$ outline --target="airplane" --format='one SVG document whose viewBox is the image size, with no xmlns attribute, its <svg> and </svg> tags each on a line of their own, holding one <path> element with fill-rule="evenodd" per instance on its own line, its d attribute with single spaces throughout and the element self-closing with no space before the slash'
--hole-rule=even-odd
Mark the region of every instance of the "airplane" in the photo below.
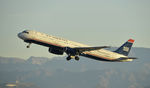
<svg viewBox="0 0 150 88">
<path fill-rule="evenodd" d="M 40 45 L 47 47 L 48 47 L 48 51 L 53 54 L 59 55 L 63 55 L 65 52 L 68 55 L 66 59 L 68 61 L 72 59 L 74 59 L 78 61 L 80 59 L 79 56 L 82 56 L 97 60 L 101 61 L 116 62 L 126 62 L 133 61 L 133 59 L 138 59 L 134 57 L 128 57 L 128 55 L 134 42 L 134 40 L 132 39 L 130 39 L 126 42 L 120 47 L 116 50 L 114 51 L 110 51 L 103 48 L 110 48 L 110 46 L 107 46 L 93 47 L 83 44 L 76 42 L 61 38 L 50 35 L 49 35 L 39 32 L 32 30 L 24 30 L 23 32 L 19 33 L 18 32 L 18 37 L 25 41 L 23 42 L 30 43 L 27 46 L 28 49 L 32 43 Z"/>
</svg>

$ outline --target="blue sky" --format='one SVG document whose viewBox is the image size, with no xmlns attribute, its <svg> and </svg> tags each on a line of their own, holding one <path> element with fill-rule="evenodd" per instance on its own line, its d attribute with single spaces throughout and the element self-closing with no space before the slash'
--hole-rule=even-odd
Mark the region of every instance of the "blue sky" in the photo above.
<svg viewBox="0 0 150 88">
<path fill-rule="evenodd" d="M 136 39 L 134 46 L 137 47 L 143 47 L 150 48 L 150 34 L 149 36 L 150 30 L 150 0 L 0 0 L 0 13 L 1 11 L 0 18 L 0 38 L 1 42 L 0 51 L 0 56 L 15 57 L 20 57 L 27 58 L 31 56 L 39 56 L 50 57 L 55 56 L 48 53 L 48 49 L 41 46 L 35 45 L 31 45 L 31 49 L 27 49 L 24 47 L 28 44 L 25 43 L 17 37 L 17 33 L 27 29 L 30 30 L 34 30 L 53 35 L 61 37 L 93 46 L 101 46 L 106 45 L 115 46 L 119 46 L 123 43 L 130 38 Z"/>
</svg>

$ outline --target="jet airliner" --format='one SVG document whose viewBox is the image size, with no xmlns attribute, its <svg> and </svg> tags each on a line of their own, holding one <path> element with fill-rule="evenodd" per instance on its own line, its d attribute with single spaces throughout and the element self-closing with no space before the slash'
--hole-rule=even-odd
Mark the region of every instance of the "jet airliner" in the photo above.
<svg viewBox="0 0 150 88">
<path fill-rule="evenodd" d="M 49 35 L 39 32 L 32 30 L 26 30 L 18 34 L 18 37 L 25 41 L 23 42 L 29 43 L 29 45 L 27 45 L 27 48 L 29 48 L 31 44 L 32 43 L 40 45 L 47 47 L 49 52 L 58 55 L 63 55 L 65 52 L 68 55 L 66 59 L 66 60 L 70 61 L 68 60 L 74 59 L 78 61 L 80 59 L 79 56 L 82 56 L 97 60 L 101 61 L 118 62 L 125 62 L 132 61 L 132 60 L 137 58 L 133 57 L 128 57 L 128 55 L 134 42 L 134 40 L 132 39 L 130 39 L 121 46 L 121 47 L 114 51 L 110 51 L 103 48 L 109 48 L 109 46 L 92 47 L 87 45 L 76 42 L 61 38 L 50 35 Z"/>
</svg>

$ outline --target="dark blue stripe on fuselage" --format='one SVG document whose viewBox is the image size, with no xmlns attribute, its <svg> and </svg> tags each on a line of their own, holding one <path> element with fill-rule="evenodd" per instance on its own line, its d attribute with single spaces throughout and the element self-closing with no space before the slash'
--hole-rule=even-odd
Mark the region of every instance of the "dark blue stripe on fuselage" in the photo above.
<svg viewBox="0 0 150 88">
<path fill-rule="evenodd" d="M 62 46 L 59 46 L 52 44 L 45 43 L 40 41 L 32 40 L 25 40 L 25 42 L 30 43 L 34 43 L 40 45 L 47 46 L 45 47 L 50 47 L 55 46 L 60 47 Z"/>
<path fill-rule="evenodd" d="M 97 57 L 92 55 L 84 54 L 79 55 L 81 56 L 88 57 L 88 58 L 101 61 L 108 61 L 106 62 L 110 61 L 108 62 L 113 62 L 113 60 L 109 60 L 102 58 Z"/>
<path fill-rule="evenodd" d="M 113 62 L 113 60 L 109 60 L 102 58 L 97 57 L 92 55 L 84 54 L 79 55 L 81 56 L 88 57 L 88 58 L 100 61 L 108 61 L 106 62 L 110 61 L 108 62 Z M 55 45 L 49 44 L 42 42 L 34 40 L 25 40 L 25 42 L 30 43 L 34 43 L 40 45 L 42 45 L 48 47 L 57 46 Z M 58 47 L 60 47 L 59 45 Z"/>
</svg>

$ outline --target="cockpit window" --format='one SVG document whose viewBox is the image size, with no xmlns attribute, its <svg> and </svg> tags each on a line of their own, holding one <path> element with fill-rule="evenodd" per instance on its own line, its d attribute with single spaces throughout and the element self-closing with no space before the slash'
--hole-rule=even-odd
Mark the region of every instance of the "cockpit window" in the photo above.
<svg viewBox="0 0 150 88">
<path fill-rule="evenodd" d="M 29 34 L 29 32 L 25 31 L 24 31 L 21 33 L 25 33 Z"/>
</svg>

